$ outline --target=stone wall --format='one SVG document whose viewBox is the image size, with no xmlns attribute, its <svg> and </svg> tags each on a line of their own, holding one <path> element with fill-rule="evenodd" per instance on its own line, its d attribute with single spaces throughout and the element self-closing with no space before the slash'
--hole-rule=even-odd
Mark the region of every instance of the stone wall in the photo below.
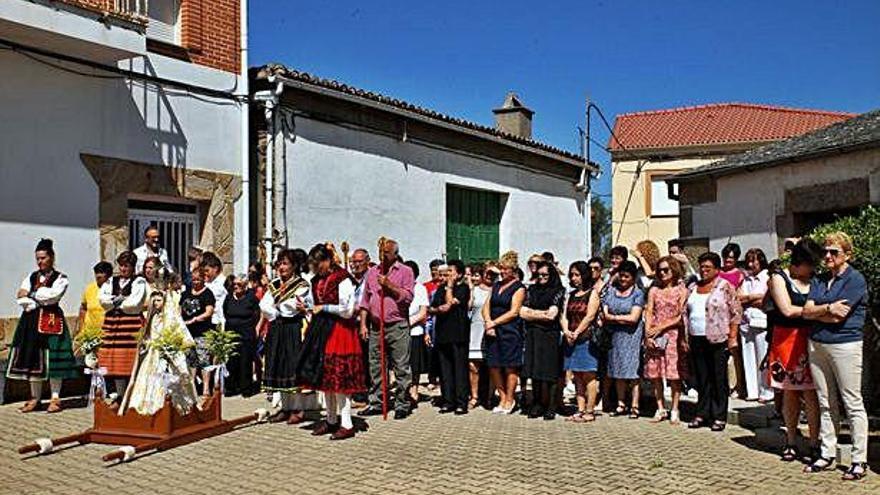
<svg viewBox="0 0 880 495">
<path fill-rule="evenodd" d="M 215 252 L 230 270 L 233 260 L 234 215 L 233 201 L 240 195 L 241 183 L 240 178 L 229 174 L 199 170 L 161 166 L 86 154 L 82 154 L 81 159 L 99 187 L 99 224 L 101 243 L 101 255 L 103 259 L 112 260 L 122 251 L 127 249 L 129 237 L 127 214 L 127 202 L 130 194 L 148 195 L 191 200 L 199 203 L 203 214 L 202 223 L 203 227 L 199 244 Z"/>
</svg>

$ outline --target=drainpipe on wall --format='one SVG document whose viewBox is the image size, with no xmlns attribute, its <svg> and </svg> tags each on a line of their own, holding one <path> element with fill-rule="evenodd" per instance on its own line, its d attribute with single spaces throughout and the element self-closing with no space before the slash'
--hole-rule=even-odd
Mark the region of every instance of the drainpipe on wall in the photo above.
<svg viewBox="0 0 880 495">
<path fill-rule="evenodd" d="M 239 93 L 240 99 L 239 105 L 241 114 L 240 118 L 241 162 L 241 193 L 240 197 L 241 221 L 239 226 L 240 234 L 238 242 L 239 250 L 235 255 L 238 272 L 246 272 L 249 264 L 251 241 L 250 237 L 249 156 L 249 106 L 248 102 L 249 90 L 248 59 L 248 0 L 240 0 L 240 89 Z"/>
<path fill-rule="evenodd" d="M 268 90 L 260 91 L 254 94 L 254 100 L 263 103 L 265 108 L 265 116 L 267 121 L 266 164 L 264 191 L 265 204 L 264 213 L 264 222 L 263 243 L 267 260 L 267 272 L 271 274 L 272 261 L 274 257 L 274 204 L 275 200 L 274 193 L 274 179 L 275 140 L 277 124 L 276 111 L 280 95 L 283 90 L 283 82 L 278 82 L 275 90 Z M 275 80 L 275 76 L 269 76 L 268 80 L 272 84 Z"/>
</svg>

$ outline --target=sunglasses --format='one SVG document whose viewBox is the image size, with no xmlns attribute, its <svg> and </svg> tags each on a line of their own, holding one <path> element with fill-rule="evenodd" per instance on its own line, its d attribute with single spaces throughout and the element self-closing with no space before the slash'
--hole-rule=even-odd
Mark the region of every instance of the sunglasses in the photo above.
<svg viewBox="0 0 880 495">
<path fill-rule="evenodd" d="M 541 272 L 537 273 L 537 277 L 540 278 L 545 278 L 549 279 L 550 275 L 549 273 L 539 273 Z"/>
<path fill-rule="evenodd" d="M 670 271 L 671 271 L 669 267 L 660 267 L 662 268 L 658 268 L 658 272 L 662 274 L 670 273 Z"/>
<path fill-rule="evenodd" d="M 841 250 L 836 248 L 826 248 L 822 250 L 825 255 L 827 255 L 838 256 L 841 252 Z"/>
<path fill-rule="evenodd" d="M 597 266 L 592 266 L 589 268 L 593 271 L 601 271 L 602 269 L 601 267 Z"/>
</svg>

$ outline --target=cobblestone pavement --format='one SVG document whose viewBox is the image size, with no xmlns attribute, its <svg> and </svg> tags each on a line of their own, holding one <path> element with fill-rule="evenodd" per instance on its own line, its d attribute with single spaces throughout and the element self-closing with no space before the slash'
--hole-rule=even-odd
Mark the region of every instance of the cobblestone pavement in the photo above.
<svg viewBox="0 0 880 495">
<path fill-rule="evenodd" d="M 599 493 L 798 494 L 817 493 L 880 494 L 880 475 L 873 474 L 861 482 L 844 484 L 838 471 L 806 476 L 799 465 L 779 463 L 775 454 L 756 450 L 750 431 L 731 426 L 721 435 L 706 430 L 692 431 L 666 424 L 652 425 L 647 419 L 633 420 L 603 416 L 590 425 L 527 419 L 522 416 L 497 416 L 481 409 L 463 417 L 440 415 L 425 404 L 404 422 L 371 418 L 369 431 L 342 443 L 314 437 L 299 427 L 265 424 L 242 427 L 234 432 L 160 453 L 148 454 L 126 464 L 105 465 L 100 457 L 114 448 L 104 445 L 79 446 L 40 457 L 20 458 L 15 449 L 37 437 L 71 434 L 90 426 L 87 409 L 70 409 L 58 415 L 17 413 L 15 405 L 0 406 L 3 434 L 0 438 L 0 493 L 87 493 L 91 494 L 160 493 L 318 493 L 322 494 L 437 493 L 524 494 Z M 260 396 L 249 399 L 227 399 L 224 403 L 226 418 L 242 416 L 266 404 Z"/>
</svg>

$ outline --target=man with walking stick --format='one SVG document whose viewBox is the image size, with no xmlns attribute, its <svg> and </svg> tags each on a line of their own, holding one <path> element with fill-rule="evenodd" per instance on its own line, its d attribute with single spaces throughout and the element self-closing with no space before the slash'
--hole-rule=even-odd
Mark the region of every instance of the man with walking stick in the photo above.
<svg viewBox="0 0 880 495">
<path fill-rule="evenodd" d="M 413 298 L 414 278 L 411 269 L 398 261 L 400 248 L 395 240 L 383 239 L 380 243 L 380 264 L 369 269 L 360 306 L 360 328 L 361 338 L 369 340 L 369 358 L 371 382 L 368 407 L 358 413 L 359 416 L 372 416 L 385 413 L 390 405 L 394 407 L 394 419 L 404 419 L 410 414 L 410 406 L 407 394 L 412 380 L 410 364 L 410 340 L 408 320 L 409 306 Z M 393 404 L 388 404 L 389 397 L 387 372 L 389 368 L 394 372 L 396 387 Z"/>
</svg>

